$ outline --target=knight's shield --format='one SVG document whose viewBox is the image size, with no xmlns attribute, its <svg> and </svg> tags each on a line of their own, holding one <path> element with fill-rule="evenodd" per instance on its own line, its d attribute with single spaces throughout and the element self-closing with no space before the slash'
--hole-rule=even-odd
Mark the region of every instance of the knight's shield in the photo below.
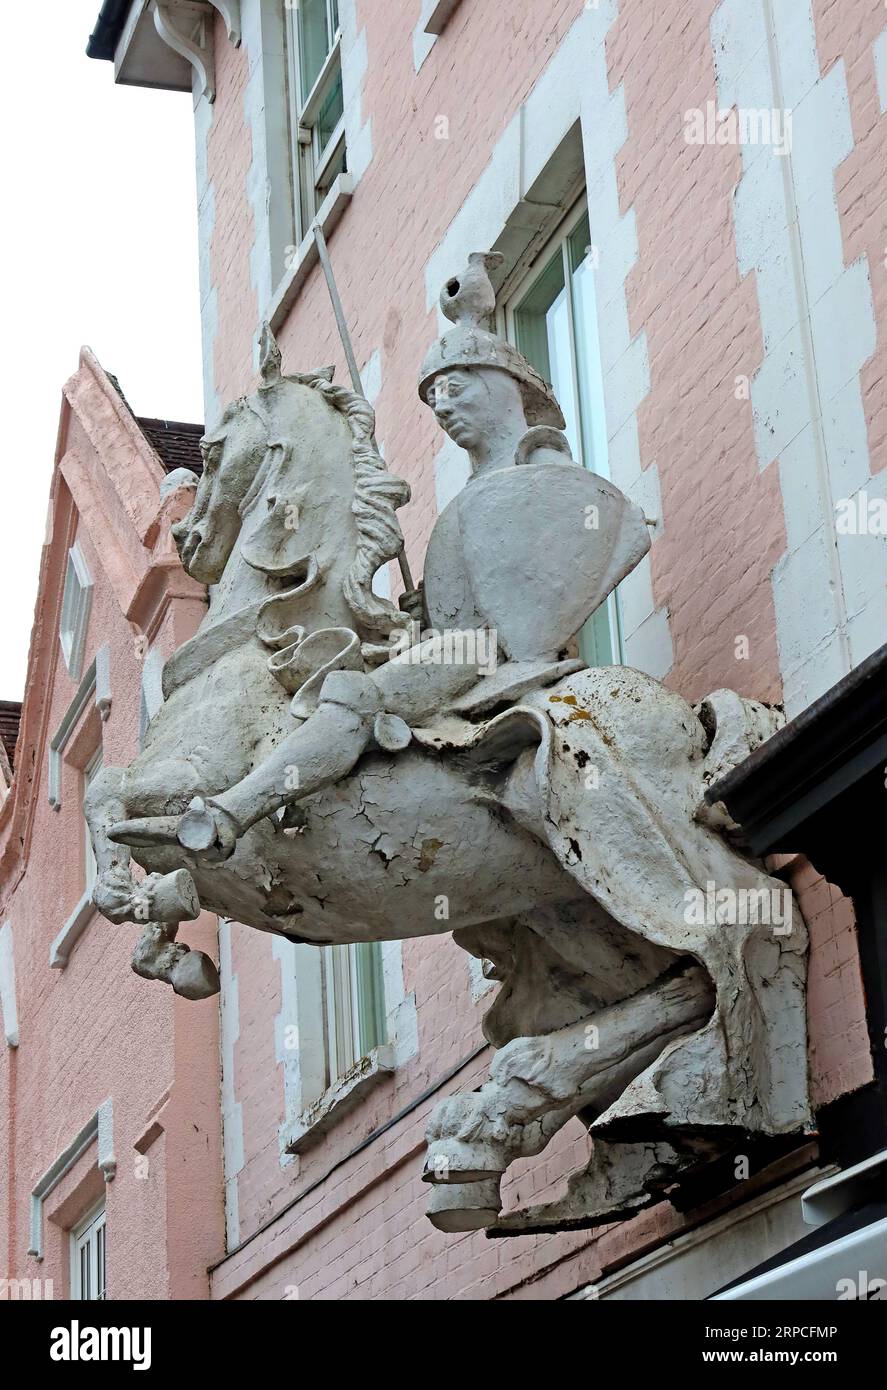
<svg viewBox="0 0 887 1390">
<path fill-rule="evenodd" d="M 643 512 L 609 481 L 575 464 L 531 463 L 495 471 L 472 481 L 456 498 L 463 556 L 477 610 L 497 632 L 500 646 L 512 660 L 554 659 L 619 582 L 649 550 L 650 542 Z"/>
</svg>

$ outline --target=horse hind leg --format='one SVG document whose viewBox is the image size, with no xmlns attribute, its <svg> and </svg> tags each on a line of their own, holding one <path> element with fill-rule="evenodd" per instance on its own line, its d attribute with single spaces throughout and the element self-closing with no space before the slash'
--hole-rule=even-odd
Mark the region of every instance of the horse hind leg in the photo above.
<svg viewBox="0 0 887 1390">
<path fill-rule="evenodd" d="M 701 1028 L 710 1016 L 715 1002 L 709 979 L 702 966 L 685 966 L 634 996 L 548 1034 L 515 1038 L 497 1051 L 490 1069 L 490 1079 L 477 1091 L 448 1097 L 433 1111 L 427 1132 L 429 1146 L 423 1178 L 428 1184 L 454 1184 L 458 1192 L 435 1195 L 428 1213 L 432 1223 L 444 1230 L 467 1230 L 490 1224 L 495 1201 L 495 1185 L 514 1160 L 538 1154 L 571 1117 L 590 1108 L 601 1114 L 643 1070 L 654 1062 L 668 1043 Z"/>
</svg>

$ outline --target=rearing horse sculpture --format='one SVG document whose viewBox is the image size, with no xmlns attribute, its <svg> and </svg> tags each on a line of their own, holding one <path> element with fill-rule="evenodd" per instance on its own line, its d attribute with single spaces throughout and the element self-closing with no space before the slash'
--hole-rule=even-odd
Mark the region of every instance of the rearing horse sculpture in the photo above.
<svg viewBox="0 0 887 1390">
<path fill-rule="evenodd" d="M 502 983 L 483 1028 L 497 1051 L 486 1086 L 439 1105 L 429 1129 L 430 1218 L 444 1230 L 492 1227 L 501 1234 L 611 1220 L 655 1199 L 676 1173 L 728 1148 L 744 1132 L 787 1133 L 808 1120 L 803 984 L 806 936 L 796 910 L 776 925 L 764 911 L 745 922 L 693 908 L 716 888 L 766 901 L 785 890 L 735 848 L 724 813 L 704 806 L 705 786 L 774 730 L 774 712 L 722 690 L 695 709 L 653 679 L 623 667 L 588 669 L 576 652 L 580 627 L 650 547 L 643 515 L 613 485 L 573 463 L 556 398 L 526 360 L 483 325 L 493 303 L 486 257 L 478 255 L 441 296 L 454 327 L 429 352 L 419 393 L 472 463 L 471 481 L 438 518 L 426 555 L 424 585 L 398 609 L 372 591 L 373 576 L 403 545 L 396 514 L 409 489 L 389 473 L 375 446 L 373 412 L 363 397 L 333 384 L 331 370 L 284 376 L 276 344 L 266 331 L 259 391 L 233 404 L 203 442 L 204 470 L 191 512 L 174 532 L 186 570 L 214 588 L 202 628 L 166 663 L 164 699 L 130 768 L 106 768 L 90 786 L 86 808 L 99 868 L 94 901 L 110 920 L 143 923 L 133 968 L 195 999 L 219 989 L 214 963 L 175 940 L 178 924 L 205 908 L 251 926 L 315 945 L 413 937 L 448 931 Z M 545 1209 L 500 1217 L 499 1180 L 513 1159 L 537 1153 L 576 1114 L 591 1128 L 592 1159 L 564 1199 Z M 130 854 L 149 874 L 134 882 Z"/>
</svg>

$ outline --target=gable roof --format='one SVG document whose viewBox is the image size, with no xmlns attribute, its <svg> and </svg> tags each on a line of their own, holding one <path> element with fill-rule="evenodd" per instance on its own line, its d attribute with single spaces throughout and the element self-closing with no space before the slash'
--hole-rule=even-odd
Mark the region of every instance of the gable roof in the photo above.
<svg viewBox="0 0 887 1390">
<path fill-rule="evenodd" d="M 0 739 L 9 762 L 10 768 L 14 768 L 16 742 L 17 742 L 22 709 L 22 702 L 0 700 Z"/>
<path fill-rule="evenodd" d="M 159 457 L 168 473 L 182 467 L 190 469 L 200 477 L 203 470 L 203 462 L 199 444 L 204 432 L 204 425 L 165 420 L 148 417 L 136 417 L 138 424 Z"/>
<path fill-rule="evenodd" d="M 79 525 L 96 539 L 108 592 L 135 631 L 145 634 L 166 602 L 205 603 L 205 588 L 185 574 L 170 535 L 170 525 L 191 503 L 181 488 L 164 497 L 160 487 L 167 475 L 184 466 L 200 472 L 199 442 L 202 425 L 135 416 L 115 379 L 105 371 L 89 349 L 82 348 L 78 370 L 64 385 L 51 488 L 48 534 L 42 553 L 23 704 L 0 702 L 5 715 L 5 737 L 0 733 L 0 793 L 11 784 L 11 792 L 0 800 L 0 906 L 12 897 L 25 870 L 33 828 L 37 789 L 45 772 L 51 703 L 60 648 L 56 638 L 64 589 L 68 548 Z M 13 779 L 6 774 L 8 744 L 18 766 Z"/>
</svg>

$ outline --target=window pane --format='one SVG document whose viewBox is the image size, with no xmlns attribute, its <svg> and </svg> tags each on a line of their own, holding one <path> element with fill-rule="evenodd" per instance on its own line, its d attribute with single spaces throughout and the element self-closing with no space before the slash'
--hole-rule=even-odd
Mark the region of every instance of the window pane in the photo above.
<svg viewBox="0 0 887 1390">
<path fill-rule="evenodd" d="M 386 1041 L 386 1025 L 381 950 L 379 943 L 357 943 L 352 949 L 357 976 L 359 1053 L 362 1057 Z"/>
<path fill-rule="evenodd" d="M 85 887 L 88 892 L 96 881 L 97 867 L 89 829 L 84 819 L 85 876 Z M 82 783 L 84 797 L 89 786 L 102 767 L 102 754 L 100 749 L 83 772 Z"/>
<path fill-rule="evenodd" d="M 347 945 L 328 946 L 325 951 L 329 1078 L 330 1084 L 346 1073 L 358 1058 L 355 1050 L 350 949 Z"/>
<path fill-rule="evenodd" d="M 302 97 L 304 102 L 316 81 L 331 47 L 332 37 L 328 30 L 328 17 L 327 0 L 300 0 L 299 13 L 299 43 Z"/>
<path fill-rule="evenodd" d="M 517 347 L 553 388 L 562 408 L 566 424 L 565 432 L 575 457 L 581 458 L 573 373 L 573 365 L 563 253 L 559 247 L 514 312 L 514 326 Z"/>
<path fill-rule="evenodd" d="M 322 204 L 337 176 L 346 170 L 346 149 L 343 141 L 339 151 L 326 167 L 322 177 L 316 185 L 316 203 L 318 207 Z"/>
<path fill-rule="evenodd" d="M 596 311 L 594 268 L 590 259 L 590 226 L 586 214 L 569 237 L 568 250 L 572 281 L 574 325 L 576 340 L 577 374 L 579 385 L 583 461 L 585 466 L 604 476 L 608 476 L 607 446 L 600 350 Z"/>
<path fill-rule="evenodd" d="M 566 434 L 575 459 L 603 476 L 609 476 L 603 389 L 595 296 L 594 267 L 590 252 L 590 222 L 586 212 L 571 231 L 562 236 L 547 263 L 518 302 L 513 314 L 514 339 L 518 348 L 554 388 L 564 414 Z M 605 666 L 621 659 L 619 629 L 618 600 L 613 595 L 587 622 L 578 638 L 581 656 L 590 666 Z"/>
<path fill-rule="evenodd" d="M 105 1264 L 105 1227 L 103 1219 L 96 1232 L 97 1250 L 97 1298 L 101 1300 L 105 1298 L 106 1287 Z"/>
<path fill-rule="evenodd" d="M 318 158 L 321 158 L 344 112 L 343 88 L 341 70 L 339 69 L 319 108 L 316 125 Z"/>
</svg>

